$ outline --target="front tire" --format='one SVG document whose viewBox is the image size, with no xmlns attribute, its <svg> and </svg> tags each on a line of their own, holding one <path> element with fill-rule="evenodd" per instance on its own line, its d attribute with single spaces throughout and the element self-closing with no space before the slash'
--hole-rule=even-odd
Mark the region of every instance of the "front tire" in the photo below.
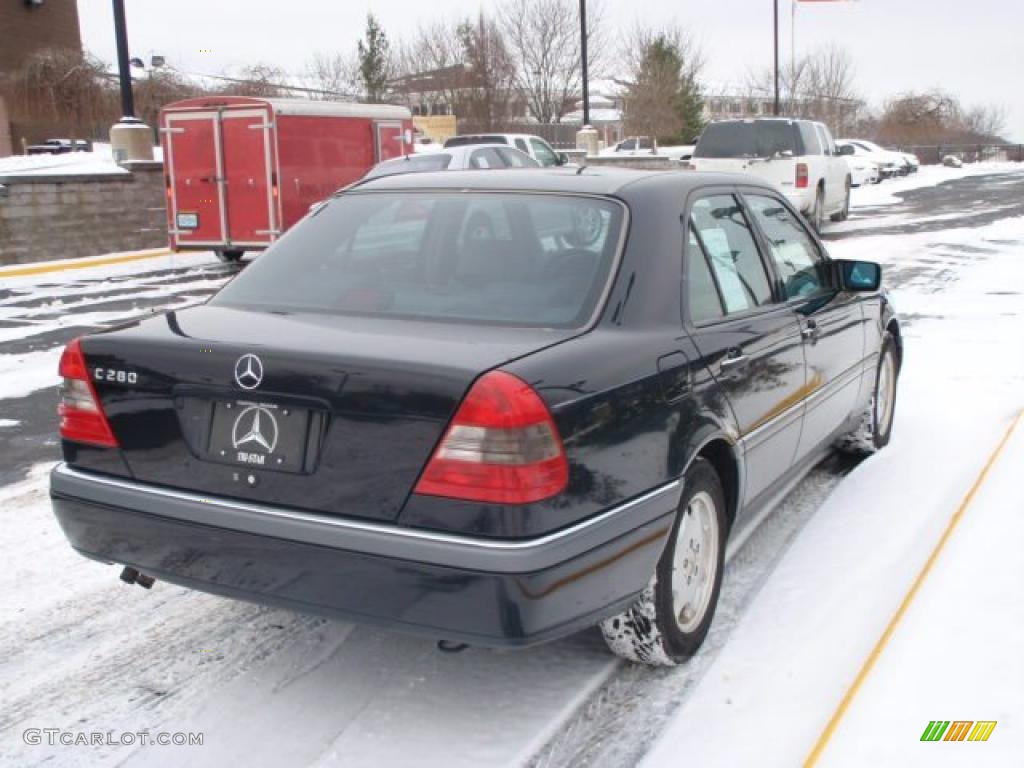
<svg viewBox="0 0 1024 768">
<path fill-rule="evenodd" d="M 697 458 L 685 475 L 684 492 L 668 543 L 657 565 L 654 577 L 635 604 L 623 612 L 602 622 L 601 629 L 609 648 L 617 655 L 632 662 L 654 666 L 673 666 L 688 659 L 699 649 L 709 630 L 720 594 L 728 528 L 725 498 L 720 479 L 709 461 Z"/>
<path fill-rule="evenodd" d="M 855 429 L 838 440 L 836 446 L 842 452 L 862 457 L 870 455 L 882 449 L 890 442 L 894 418 L 899 370 L 898 354 L 893 336 L 887 331 L 884 336 L 876 375 L 875 388 L 870 401 Z"/>
</svg>

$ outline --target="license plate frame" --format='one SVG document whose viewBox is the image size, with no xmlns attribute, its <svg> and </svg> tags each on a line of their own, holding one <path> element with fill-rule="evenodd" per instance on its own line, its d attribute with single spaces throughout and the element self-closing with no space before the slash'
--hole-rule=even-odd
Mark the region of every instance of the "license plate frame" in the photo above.
<svg viewBox="0 0 1024 768">
<path fill-rule="evenodd" d="M 309 448 L 311 413 L 310 409 L 246 400 L 222 400 L 213 402 L 207 454 L 207 459 L 241 468 L 297 473 L 304 472 Z"/>
</svg>

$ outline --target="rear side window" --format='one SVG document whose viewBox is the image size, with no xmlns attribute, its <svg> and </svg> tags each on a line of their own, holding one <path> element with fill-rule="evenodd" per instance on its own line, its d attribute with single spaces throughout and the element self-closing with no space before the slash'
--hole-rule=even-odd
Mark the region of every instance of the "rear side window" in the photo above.
<svg viewBox="0 0 1024 768">
<path fill-rule="evenodd" d="M 717 320 L 723 317 L 724 309 L 718 289 L 713 279 L 709 258 L 700 244 L 692 224 L 689 228 L 687 256 L 688 262 L 686 298 L 691 320 L 695 324 L 699 325 Z"/>
<path fill-rule="evenodd" d="M 767 238 L 776 271 L 783 283 L 787 299 L 814 295 L 826 289 L 828 284 L 826 265 L 816 244 L 794 215 L 776 198 L 749 194 L 746 199 L 755 219 Z"/>
<path fill-rule="evenodd" d="M 371 191 L 339 196 L 294 228 L 212 299 L 214 304 L 284 312 L 306 312 L 534 327 L 579 327 L 589 320 L 605 292 L 620 245 L 624 214 L 623 205 L 611 201 L 565 195 L 456 192 L 377 193 Z"/>
<path fill-rule="evenodd" d="M 819 136 L 812 123 L 806 121 L 798 123 L 799 129 L 805 149 L 804 155 L 819 155 L 823 154 L 823 148 Z"/>
<path fill-rule="evenodd" d="M 529 149 L 527 144 L 525 140 L 521 138 L 517 138 L 515 141 L 515 146 L 521 151 L 529 155 Z"/>
<path fill-rule="evenodd" d="M 708 125 L 700 139 L 694 153 L 695 158 L 741 158 L 770 157 L 780 152 L 788 151 L 796 155 L 801 154 L 801 144 L 798 139 L 798 131 L 795 124 L 785 120 L 754 120 L 714 123 Z"/>
<path fill-rule="evenodd" d="M 731 195 L 717 195 L 697 200 L 692 207 L 690 221 L 696 236 L 708 259 L 715 282 L 719 289 L 726 314 L 736 314 L 770 303 L 772 299 L 769 280 L 749 224 L 736 198 Z"/>
</svg>

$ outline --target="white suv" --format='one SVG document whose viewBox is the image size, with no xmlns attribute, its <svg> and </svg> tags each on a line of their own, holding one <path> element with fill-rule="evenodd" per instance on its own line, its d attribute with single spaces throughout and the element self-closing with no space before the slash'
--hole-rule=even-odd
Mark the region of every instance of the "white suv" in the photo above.
<svg viewBox="0 0 1024 768">
<path fill-rule="evenodd" d="M 819 231 L 828 215 L 835 221 L 846 219 L 849 211 L 851 176 L 843 156 L 850 151 L 837 148 L 828 128 L 820 122 L 785 118 L 759 118 L 752 119 L 715 121 L 707 126 L 687 167 L 701 171 L 734 172 L 751 174 L 776 185 L 798 210 L 804 214 Z"/>
</svg>

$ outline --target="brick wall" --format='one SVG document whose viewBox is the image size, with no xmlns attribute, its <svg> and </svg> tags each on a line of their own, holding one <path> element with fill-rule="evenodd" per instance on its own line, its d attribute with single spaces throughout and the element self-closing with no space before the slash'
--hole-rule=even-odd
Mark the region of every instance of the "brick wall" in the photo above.
<svg viewBox="0 0 1024 768">
<path fill-rule="evenodd" d="M 0 183 L 6 187 L 6 194 L 0 197 L 0 265 L 89 256 L 121 251 L 130 251 L 163 246 L 167 243 L 166 209 L 162 166 L 158 163 L 136 164 L 131 174 L 57 177 L 0 177 Z"/>
<path fill-rule="evenodd" d="M 29 56 L 37 51 L 48 48 L 68 48 L 81 51 L 81 41 L 77 0 L 46 0 L 42 5 L 29 7 L 23 0 L 0 0 L 0 75 L 12 72 L 22 67 Z"/>
</svg>

